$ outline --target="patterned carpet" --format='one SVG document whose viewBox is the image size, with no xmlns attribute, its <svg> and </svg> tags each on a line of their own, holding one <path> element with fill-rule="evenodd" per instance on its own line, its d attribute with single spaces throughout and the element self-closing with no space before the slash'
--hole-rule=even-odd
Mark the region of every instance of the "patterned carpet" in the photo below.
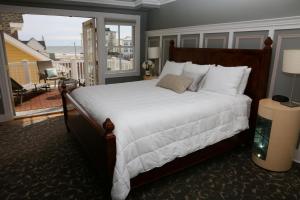
<svg viewBox="0 0 300 200">
<path fill-rule="evenodd" d="M 78 144 L 69 133 L 65 131 L 62 117 L 57 117 L 24 127 L 19 124 L 13 123 L 0 126 L 0 199 L 49 199 L 53 200 L 80 199 L 88 200 L 97 199 L 104 199 L 102 182 L 90 168 Z M 286 173 L 276 173 L 266 171 L 256 166 L 250 159 L 250 150 L 245 148 L 239 148 L 225 155 L 215 158 L 176 174 L 162 179 L 156 182 L 132 191 L 129 196 L 128 200 L 139 199 L 151 200 L 160 199 L 179 199 L 194 200 L 199 199 L 219 200 L 224 199 L 228 200 L 241 199 L 249 200 L 258 199 L 268 199 L 272 200 L 283 199 L 289 200 L 300 199 L 300 165 L 294 163 L 292 169 Z"/>
</svg>

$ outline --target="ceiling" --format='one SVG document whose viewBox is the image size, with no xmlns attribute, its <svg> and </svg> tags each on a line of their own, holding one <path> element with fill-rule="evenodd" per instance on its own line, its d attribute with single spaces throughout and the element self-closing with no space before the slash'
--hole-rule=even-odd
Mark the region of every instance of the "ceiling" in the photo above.
<svg viewBox="0 0 300 200">
<path fill-rule="evenodd" d="M 153 8 L 158 8 L 162 5 L 172 2 L 177 1 L 175 0 L 50 0 L 16 0 L 0 0 L 0 4 L 14 5 L 25 6 L 23 5 L 32 6 L 42 7 L 45 6 L 49 7 L 70 6 L 90 7 L 95 8 L 111 8 L 113 9 L 118 8 L 130 10 L 147 10 Z"/>
<path fill-rule="evenodd" d="M 63 0 L 66 2 L 71 2 L 86 3 L 90 3 L 95 4 L 101 6 L 111 6 L 122 7 L 131 8 L 150 7 L 158 7 L 164 4 L 166 4 L 177 0 Z"/>
</svg>

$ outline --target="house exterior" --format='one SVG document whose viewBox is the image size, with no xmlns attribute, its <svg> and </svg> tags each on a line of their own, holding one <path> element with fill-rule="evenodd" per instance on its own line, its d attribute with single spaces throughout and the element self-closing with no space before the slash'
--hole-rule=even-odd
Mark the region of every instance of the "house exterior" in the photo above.
<svg viewBox="0 0 300 200">
<path fill-rule="evenodd" d="M 46 45 L 44 40 L 40 41 L 39 41 L 34 38 L 29 39 L 31 40 L 25 41 L 21 41 L 25 44 L 37 51 L 47 56 L 48 56 L 48 54 L 46 50 Z"/>
<path fill-rule="evenodd" d="M 36 83 L 39 81 L 38 73 L 38 69 L 36 63 L 36 61 L 43 61 L 50 60 L 50 58 L 44 55 L 25 44 L 19 40 L 5 33 L 4 34 L 5 45 L 6 51 L 9 70 L 9 75 L 20 84 L 25 84 L 28 82 L 23 74 L 28 73 L 24 67 L 25 64 L 28 64 L 28 68 L 31 82 Z"/>
<path fill-rule="evenodd" d="M 44 41 L 40 42 L 33 38 L 25 43 L 19 40 L 18 35 L 18 31 L 22 29 L 23 23 L 23 18 L 21 13 L 12 13 L 4 12 L 0 14 L 0 20 L 4 34 L 5 46 L 10 77 L 17 81 L 18 83 L 22 84 L 26 84 L 28 81 L 28 77 L 30 77 L 30 82 L 36 83 L 39 81 L 38 72 L 36 61 L 41 61 L 50 60 L 50 58 L 44 53 L 46 48 Z"/>
</svg>

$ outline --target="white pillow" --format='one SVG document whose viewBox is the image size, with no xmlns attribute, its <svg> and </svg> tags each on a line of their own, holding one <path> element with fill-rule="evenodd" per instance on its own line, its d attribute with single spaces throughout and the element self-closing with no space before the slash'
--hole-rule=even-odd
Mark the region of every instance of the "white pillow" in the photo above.
<svg viewBox="0 0 300 200">
<path fill-rule="evenodd" d="M 207 72 L 200 82 L 198 88 L 198 90 L 202 88 L 203 88 L 207 75 L 208 72 Z M 209 65 L 209 70 L 208 71 L 211 69 L 217 67 L 214 65 Z"/>
<path fill-rule="evenodd" d="M 216 92 L 224 94 L 232 95 L 236 95 L 238 93 L 238 89 L 245 70 L 245 68 L 239 67 L 213 67 L 215 68 L 211 68 L 208 72 L 202 89 L 204 90 Z"/>
<path fill-rule="evenodd" d="M 248 68 L 244 70 L 244 73 L 239 86 L 238 90 L 238 94 L 244 94 L 244 92 L 246 88 L 249 76 L 252 69 L 250 68 Z"/>
<path fill-rule="evenodd" d="M 193 79 L 193 83 L 189 86 L 188 90 L 192 91 L 194 92 L 198 90 L 200 81 L 202 80 L 205 75 L 208 71 L 210 67 L 210 65 L 200 65 L 189 63 L 185 63 L 183 71 L 183 75 L 189 77 Z"/>
<path fill-rule="evenodd" d="M 238 94 L 244 94 L 245 89 L 247 85 L 248 80 L 251 70 L 252 69 L 247 67 L 249 66 L 238 66 L 234 67 L 229 67 L 232 68 L 242 68 L 244 69 L 244 73 L 239 86 L 238 89 L 237 95 Z M 220 65 L 219 65 L 216 67 L 225 67 Z"/>
<path fill-rule="evenodd" d="M 174 62 L 166 61 L 166 63 L 159 77 L 159 79 L 160 79 L 166 75 L 169 74 L 177 75 L 181 75 L 183 72 L 183 70 L 185 63 L 178 63 Z"/>
</svg>

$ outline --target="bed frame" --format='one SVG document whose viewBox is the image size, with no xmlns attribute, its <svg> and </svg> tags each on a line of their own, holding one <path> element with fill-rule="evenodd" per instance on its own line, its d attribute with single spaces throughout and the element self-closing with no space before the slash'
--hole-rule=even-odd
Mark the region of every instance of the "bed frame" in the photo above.
<svg viewBox="0 0 300 200">
<path fill-rule="evenodd" d="M 178 62 L 191 61 L 197 64 L 216 64 L 226 66 L 248 66 L 252 68 L 246 89 L 245 94 L 252 98 L 251 112 L 249 122 L 251 128 L 234 136 L 183 157 L 170 162 L 161 167 L 153 169 L 147 172 L 141 174 L 131 179 L 131 188 L 135 188 L 144 184 L 158 179 L 162 177 L 173 173 L 230 150 L 238 145 L 252 142 L 258 108 L 259 100 L 266 97 L 269 69 L 272 51 L 272 40 L 268 38 L 264 41 L 265 47 L 262 49 L 249 50 L 251 49 L 223 49 L 201 48 L 175 48 L 174 41 L 170 41 L 169 60 Z M 63 85 L 61 94 L 62 96 L 65 124 L 69 132 L 72 132 L 82 146 L 95 169 L 105 179 L 107 192 L 110 196 L 110 192 L 112 185 L 112 181 L 116 158 L 116 138 L 114 134 L 114 124 L 108 117 L 101 126 L 90 115 L 70 94 L 65 85 Z"/>
</svg>

